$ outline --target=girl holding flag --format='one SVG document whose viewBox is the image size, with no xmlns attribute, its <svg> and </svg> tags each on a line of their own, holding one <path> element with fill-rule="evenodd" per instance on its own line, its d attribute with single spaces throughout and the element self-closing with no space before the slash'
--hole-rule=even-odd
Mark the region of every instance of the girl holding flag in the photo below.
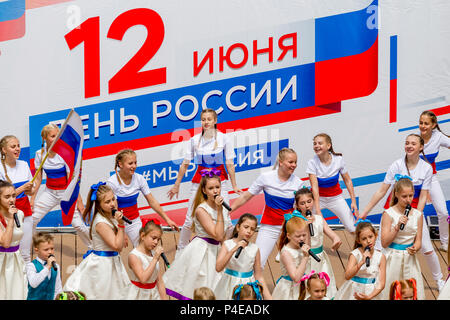
<svg viewBox="0 0 450 320">
<path fill-rule="evenodd" d="M 38 169 L 34 178 L 36 181 L 36 190 L 31 199 L 31 204 L 33 211 L 33 234 L 34 234 L 38 223 L 44 218 L 46 214 L 56 206 L 61 204 L 66 189 L 71 181 L 70 178 L 75 179 L 79 177 L 70 177 L 71 169 L 60 155 L 50 148 L 57 142 L 60 136 L 58 126 L 51 124 L 44 126 L 41 132 L 42 142 L 42 148 L 35 153 L 35 165 Z M 71 220 L 72 225 L 77 231 L 77 233 L 88 248 L 92 247 L 89 237 L 89 228 L 83 223 L 80 212 L 84 211 L 83 203 L 79 194 L 77 195 L 76 206 L 72 217 L 68 217 L 63 214 L 63 223 L 68 224 Z M 42 169 L 46 175 L 46 183 L 43 190 L 38 193 L 43 178 Z M 66 121 L 70 119 L 70 114 Z M 63 128 L 67 127 L 63 124 Z"/>
</svg>

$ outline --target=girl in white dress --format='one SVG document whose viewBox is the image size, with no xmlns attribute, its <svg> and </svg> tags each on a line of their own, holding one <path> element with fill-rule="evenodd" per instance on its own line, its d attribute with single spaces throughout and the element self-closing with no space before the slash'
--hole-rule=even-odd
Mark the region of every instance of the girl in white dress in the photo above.
<svg viewBox="0 0 450 320">
<path fill-rule="evenodd" d="M 355 234 L 355 241 L 354 250 L 350 253 L 345 273 L 345 282 L 339 289 L 334 298 L 336 300 L 380 300 L 380 292 L 385 288 L 386 268 L 386 257 L 379 251 L 374 249 L 377 236 L 377 232 L 369 220 L 358 220 L 356 225 Z M 369 265 L 367 268 L 366 259 L 369 258 Z"/>
<path fill-rule="evenodd" d="M 359 218 L 365 219 L 374 206 L 385 196 L 397 180 L 403 176 L 413 180 L 414 192 L 411 206 L 421 212 L 423 212 L 431 186 L 433 171 L 432 166 L 420 157 L 424 149 L 424 141 L 422 137 L 416 134 L 409 134 L 406 138 L 404 147 L 405 153 L 405 157 L 398 159 L 392 163 L 387 171 L 383 182 L 364 209 Z M 440 264 L 434 247 L 431 241 L 430 234 L 424 216 L 422 214 L 421 251 L 430 270 L 433 278 L 436 281 L 439 291 L 444 284 L 443 276 Z M 381 251 L 381 247 L 380 239 L 377 238 L 376 249 Z M 391 195 L 383 208 L 388 209 Z"/>
<path fill-rule="evenodd" d="M 327 273 L 323 272 L 316 273 L 313 269 L 310 273 L 302 277 L 300 284 L 299 300 L 330 300 L 327 296 L 327 287 L 330 283 L 330 279 Z M 306 298 L 308 292 L 309 297 Z"/>
<path fill-rule="evenodd" d="M 231 300 L 234 291 L 233 288 L 237 285 L 253 282 L 257 279 L 263 287 L 264 299 L 272 299 L 263 277 L 261 266 L 259 249 L 256 244 L 249 242 L 256 230 L 257 226 L 257 220 L 255 216 L 249 213 L 244 213 L 239 219 L 235 227 L 233 234 L 233 238 L 225 241 L 221 247 L 217 258 L 216 267 L 216 272 L 221 272 L 225 269 L 220 278 L 214 290 L 217 300 Z M 239 248 L 243 248 L 237 257 L 236 259 L 236 252 Z"/>
<path fill-rule="evenodd" d="M 33 222 L 31 205 L 28 197 L 33 195 L 35 191 L 32 181 L 32 175 L 29 166 L 27 162 L 19 159 L 21 149 L 19 141 L 14 135 L 7 135 L 0 140 L 1 161 L 0 170 L 0 179 L 12 183 L 16 190 L 16 207 L 24 213 L 24 219 L 23 228 L 24 234 L 20 242 L 20 251 L 25 263 L 31 262 L 31 247 L 33 232 Z"/>
<path fill-rule="evenodd" d="M 92 239 L 93 250 L 88 251 L 83 260 L 69 277 L 64 286 L 64 291 L 80 291 L 84 292 L 88 300 L 125 300 L 128 296 L 128 291 L 132 284 L 129 279 L 127 272 L 123 264 L 119 253 L 123 248 L 125 243 L 124 236 L 124 222 L 122 219 L 123 213 L 120 211 L 116 211 L 113 217 L 112 212 L 117 206 L 117 202 L 112 189 L 102 182 L 92 185 L 88 195 L 86 208 L 82 216 L 87 220 L 91 217 L 91 208 L 94 207 L 94 213 L 90 222 L 91 227 L 90 232 Z"/>
<path fill-rule="evenodd" d="M 280 257 L 280 264 L 282 275 L 278 280 L 272 294 L 273 300 L 298 300 L 299 294 L 299 288 L 298 284 L 305 273 L 309 258 L 310 240 L 307 219 L 300 215 L 294 214 L 285 214 L 285 221 L 279 241 Z M 303 245 L 300 247 L 300 242 Z"/>
<path fill-rule="evenodd" d="M 150 219 L 142 220 L 143 226 L 140 231 L 140 240 L 139 245 L 130 252 L 128 256 L 128 262 L 131 272 L 131 281 L 133 285 L 130 289 L 128 299 L 133 300 L 168 300 L 165 290 L 165 286 L 162 277 L 159 266 L 159 259 L 164 250 L 159 244 L 163 231 L 158 220 Z"/>
<path fill-rule="evenodd" d="M 316 213 L 322 215 L 321 209 L 328 209 L 336 215 L 347 230 L 351 233 L 355 231 L 353 214 L 358 215 L 358 211 L 355 194 L 352 181 L 345 165 L 342 154 L 334 152 L 331 138 L 328 134 L 320 133 L 314 137 L 313 141 L 314 157 L 308 161 L 306 172 L 309 176 L 312 191 L 314 196 Z M 343 192 L 338 181 L 341 174 L 351 199 L 350 209 L 342 194 Z"/>
<path fill-rule="evenodd" d="M 178 197 L 180 185 L 192 160 L 196 170 L 191 182 L 190 192 L 187 212 L 184 224 L 180 232 L 176 258 L 187 245 L 191 238 L 192 214 L 192 204 L 200 182 L 201 178 L 200 172 L 205 169 L 215 169 L 220 170 L 221 186 L 221 195 L 226 203 L 229 203 L 228 191 L 230 191 L 230 181 L 232 190 L 239 194 L 242 192 L 237 186 L 235 177 L 234 158 L 236 157 L 233 145 L 229 137 L 217 129 L 217 113 L 212 109 L 203 109 L 200 115 L 201 120 L 202 132 L 192 137 L 188 142 L 183 162 L 180 166 L 176 181 L 168 193 L 169 200 L 175 196 Z M 231 235 L 232 229 L 228 230 L 228 237 Z"/>
<path fill-rule="evenodd" d="M 216 262 L 219 249 L 219 244 L 225 240 L 225 231 L 231 225 L 223 221 L 232 221 L 229 219 L 224 219 L 225 215 L 229 215 L 223 213 L 223 198 L 220 194 L 221 188 L 220 172 L 214 169 L 208 170 L 204 169 L 198 190 L 193 203 L 193 221 L 194 231 L 197 235 L 186 247 L 174 261 L 171 266 L 165 273 L 163 277 L 166 287 L 166 291 L 168 295 L 180 300 L 192 300 L 195 289 L 201 287 L 215 288 L 216 284 L 219 279 L 219 274 L 216 270 Z"/>
<path fill-rule="evenodd" d="M 319 263 L 314 259 L 309 259 L 305 273 L 309 273 L 313 270 L 319 273 L 324 271 L 329 277 L 330 282 L 329 282 L 327 290 L 327 296 L 330 298 L 334 297 L 337 290 L 334 274 L 330 260 L 323 248 L 323 241 L 324 233 L 332 242 L 331 250 L 334 251 L 338 249 L 342 243 L 339 237 L 329 226 L 323 217 L 317 214 L 306 214 L 309 210 L 309 212 L 313 211 L 314 201 L 312 190 L 304 186 L 295 193 L 295 203 L 298 210 L 297 212 L 307 218 L 313 229 L 313 234 L 310 233 L 311 239 L 311 251 L 319 257 L 321 261 Z"/>
<path fill-rule="evenodd" d="M 412 200 L 414 196 L 414 187 L 412 181 L 407 178 L 401 178 L 394 185 L 391 201 L 391 206 L 383 213 L 381 221 L 381 235 L 380 239 L 386 259 L 386 283 L 391 283 L 396 280 L 414 278 L 417 283 L 417 297 L 419 301 L 425 299 L 424 288 L 420 265 L 416 253 L 421 249 L 422 237 L 422 224 L 423 220 L 422 213 L 415 208 L 411 208 L 408 216 L 404 214 L 407 205 L 411 205 Z M 389 299 L 389 288 L 387 285 L 381 293 L 381 299 L 385 300 Z"/>
<path fill-rule="evenodd" d="M 15 207 L 16 194 L 14 186 L 10 183 L 5 181 L 0 181 L 0 300 L 26 300 L 28 291 L 27 286 L 27 281 L 23 259 L 19 251 L 19 243 L 23 235 L 23 230 L 22 228 L 24 216 L 23 212 Z M 14 220 L 14 214 L 17 214 L 21 227 L 18 228 Z"/>
<path fill-rule="evenodd" d="M 135 172 L 137 165 L 137 156 L 133 149 L 124 149 L 119 151 L 115 158 L 115 173 L 108 179 L 107 184 L 113 191 L 117 199 L 118 205 L 118 209 L 122 211 L 125 217 L 133 222 L 125 225 L 125 231 L 135 248 L 139 243 L 139 232 L 142 226 L 142 222 L 140 218 L 140 214 L 137 206 L 138 202 L 137 200 L 140 193 L 142 193 L 150 207 L 173 229 L 178 231 L 178 227 L 174 221 L 170 219 L 164 211 L 159 203 L 152 194 L 147 182 L 141 174 Z"/>
<path fill-rule="evenodd" d="M 425 111 L 420 115 L 419 124 L 420 136 L 424 139 L 424 154 L 421 158 L 426 159 L 431 165 L 433 169 L 433 173 L 430 190 L 429 191 L 431 201 L 437 213 L 439 224 L 439 233 L 441 245 L 441 250 L 446 251 L 448 250 L 448 221 L 447 223 L 448 213 L 445 197 L 437 177 L 436 164 L 436 159 L 439 153 L 440 147 L 446 148 L 450 148 L 450 137 L 442 132 L 438 124 L 436 115 L 431 111 Z"/>
<path fill-rule="evenodd" d="M 34 165 L 38 168 L 48 153 L 48 156 L 42 167 L 42 170 L 37 173 L 35 181 L 36 189 L 30 200 L 33 213 L 33 235 L 36 231 L 36 228 L 39 222 L 54 208 L 60 204 L 66 188 L 70 182 L 69 177 L 70 170 L 62 157 L 51 150 L 48 152 L 48 150 L 58 135 L 59 130 L 58 126 L 51 124 L 44 126 L 41 132 L 42 142 L 42 148 L 35 153 Z M 80 195 L 79 195 L 71 224 L 77 230 L 77 234 L 82 240 L 85 245 L 90 249 L 92 244 L 89 237 L 89 228 L 83 222 L 81 214 L 84 210 L 83 202 Z M 43 170 L 46 176 L 46 183 L 41 192 L 38 192 L 41 187 L 41 183 L 43 178 Z"/>
</svg>

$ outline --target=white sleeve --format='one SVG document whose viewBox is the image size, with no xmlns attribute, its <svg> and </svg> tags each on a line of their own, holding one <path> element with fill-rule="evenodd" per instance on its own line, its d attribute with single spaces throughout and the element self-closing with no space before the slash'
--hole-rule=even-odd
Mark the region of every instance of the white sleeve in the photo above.
<svg viewBox="0 0 450 320">
<path fill-rule="evenodd" d="M 57 263 L 57 273 L 55 285 L 54 298 L 55 299 L 58 294 L 62 292 L 63 292 L 62 282 L 61 277 L 60 270 L 61 270 L 59 265 Z"/>
<path fill-rule="evenodd" d="M 224 138 L 224 147 L 225 159 L 227 160 L 234 159 L 236 156 L 234 149 L 234 146 L 231 140 L 228 136 L 224 134 L 223 136 Z"/>
<path fill-rule="evenodd" d="M 426 172 L 424 180 L 422 185 L 422 189 L 426 190 L 430 190 L 431 188 L 431 184 L 433 173 L 433 171 L 431 165 L 427 165 L 426 168 Z"/>
<path fill-rule="evenodd" d="M 450 148 L 450 137 L 446 136 L 445 134 L 441 133 L 440 138 L 440 146 L 443 147 Z"/>
<path fill-rule="evenodd" d="M 252 195 L 256 195 L 262 192 L 266 184 L 264 180 L 265 180 L 263 176 L 264 175 L 260 175 L 251 185 L 248 190 Z"/>
<path fill-rule="evenodd" d="M 26 264 L 26 272 L 29 285 L 33 288 L 35 288 L 39 286 L 49 274 L 49 269 L 45 267 L 38 273 L 33 263 L 31 262 L 30 262 Z"/>
<path fill-rule="evenodd" d="M 147 195 L 151 193 L 151 191 L 146 180 L 145 179 L 141 174 L 137 174 L 137 175 L 138 180 L 139 188 L 144 195 Z"/>
<path fill-rule="evenodd" d="M 347 171 L 344 159 L 341 155 L 340 158 L 340 168 L 339 170 L 341 174 L 343 174 L 347 173 Z"/>
<path fill-rule="evenodd" d="M 392 164 L 391 165 L 386 173 L 383 183 L 384 182 L 385 184 L 392 185 L 395 183 L 395 174 L 399 172 L 396 171 L 396 164 L 395 162 Z"/>
<path fill-rule="evenodd" d="M 31 181 L 33 177 L 33 174 L 32 176 L 30 168 L 27 162 L 25 161 L 24 161 L 27 172 L 27 177 L 28 181 Z"/>
<path fill-rule="evenodd" d="M 306 173 L 309 174 L 313 174 L 317 176 L 317 169 L 314 162 L 314 159 L 310 159 L 307 164 Z"/>
<path fill-rule="evenodd" d="M 34 162 L 36 170 L 40 165 L 41 161 L 41 152 L 39 149 L 37 152 L 36 150 Z"/>
</svg>

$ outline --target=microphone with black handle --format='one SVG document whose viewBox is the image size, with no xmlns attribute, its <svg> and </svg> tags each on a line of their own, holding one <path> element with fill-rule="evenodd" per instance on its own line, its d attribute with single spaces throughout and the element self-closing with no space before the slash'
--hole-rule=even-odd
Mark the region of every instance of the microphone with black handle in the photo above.
<svg viewBox="0 0 450 320">
<path fill-rule="evenodd" d="M 370 257 L 366 257 L 365 261 L 366 265 L 366 267 L 369 267 L 370 265 Z M 365 251 L 370 251 L 370 247 L 368 245 L 365 249 Z"/>
<path fill-rule="evenodd" d="M 313 236 L 314 236 L 314 231 L 312 222 L 311 224 L 310 222 L 309 227 L 310 235 Z M 310 210 L 307 210 L 305 214 L 307 218 L 308 217 L 312 215 L 312 214 Z"/>
<path fill-rule="evenodd" d="M 57 270 L 57 265 L 55 261 L 52 261 L 52 267 L 56 272 Z M 48 258 L 53 257 L 55 256 L 52 254 L 51 253 L 48 257 Z"/>
<path fill-rule="evenodd" d="M 229 203 L 228 205 L 224 200 L 222 203 L 223 208 L 224 207 L 229 211 L 231 211 L 232 210 L 230 206 L 229 207 Z M 215 199 L 218 195 L 215 195 L 214 198 Z"/>
<path fill-rule="evenodd" d="M 408 204 L 405 209 L 405 210 L 404 214 L 407 218 L 411 209 L 411 205 L 409 204 Z M 403 230 L 405 226 L 406 225 L 402 223 L 400 226 L 400 230 Z"/>
<path fill-rule="evenodd" d="M 238 258 L 241 253 L 243 249 L 243 248 L 241 245 L 237 250 L 235 254 L 235 258 Z"/>
<path fill-rule="evenodd" d="M 318 262 L 322 261 L 321 260 L 317 255 L 313 253 L 311 249 L 308 250 L 309 255 L 313 258 Z M 304 242 L 301 242 L 299 244 L 301 248 L 304 244 Z"/>
<path fill-rule="evenodd" d="M 164 253 L 160 253 L 162 254 L 160 255 L 164 261 L 164 262 L 168 269 L 169 267 L 170 269 L 170 264 L 167 258 Z"/>
<path fill-rule="evenodd" d="M 16 211 L 13 215 L 14 220 L 17 227 L 18 228 L 20 228 L 21 224 L 20 226 L 20 222 Z M 15 205 L 11 205 L 11 208 L 15 208 Z"/>
<path fill-rule="evenodd" d="M 128 218 L 124 216 L 122 216 L 122 220 L 127 223 L 130 224 L 132 224 L 132 221 Z M 114 217 L 116 211 L 117 211 L 116 209 L 112 209 L 112 216 Z"/>
</svg>

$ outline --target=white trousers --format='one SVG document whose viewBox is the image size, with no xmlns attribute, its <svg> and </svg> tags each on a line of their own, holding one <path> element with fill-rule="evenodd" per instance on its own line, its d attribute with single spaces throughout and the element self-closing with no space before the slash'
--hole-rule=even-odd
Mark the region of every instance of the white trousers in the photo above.
<svg viewBox="0 0 450 320">
<path fill-rule="evenodd" d="M 24 217 L 24 220 L 22 225 L 23 235 L 22 239 L 20 241 L 20 252 L 25 263 L 31 262 L 31 250 L 33 231 L 33 217 L 31 216 L 26 216 L 28 217 Z"/>
<path fill-rule="evenodd" d="M 354 226 L 355 220 L 349 206 L 341 194 L 336 196 L 330 197 L 320 197 L 319 202 L 321 209 L 327 209 L 333 212 L 339 219 L 344 226 L 347 231 L 352 232 L 356 231 Z"/>
<path fill-rule="evenodd" d="M 255 242 L 258 247 L 260 251 L 261 263 L 261 267 L 263 270 L 268 258 L 272 251 L 280 236 L 282 228 L 282 225 L 273 225 L 261 224 L 258 233 L 257 238 Z"/>
<path fill-rule="evenodd" d="M 191 229 L 193 221 L 192 216 L 192 209 L 193 201 L 199 187 L 199 183 L 191 183 L 190 194 L 189 198 L 188 207 L 186 215 L 185 221 L 181 229 L 179 236 L 179 240 L 177 250 L 182 250 L 187 246 L 191 239 Z M 230 185 L 229 180 L 223 180 L 221 183 L 221 195 L 226 203 L 230 204 L 229 199 L 228 193 L 230 189 Z M 232 228 L 231 231 L 227 231 L 227 235 L 232 232 Z"/>
<path fill-rule="evenodd" d="M 448 221 L 447 223 L 448 212 L 446 204 L 446 200 L 439 182 L 436 176 L 437 175 L 433 175 L 430 190 L 430 195 L 432 203 L 437 213 L 439 223 L 439 227 L 440 241 L 443 243 L 448 244 Z"/>
<path fill-rule="evenodd" d="M 41 193 L 37 196 L 35 201 L 33 215 L 32 213 L 33 220 L 32 233 L 34 234 L 36 231 L 36 227 L 40 221 L 44 218 L 47 213 L 51 211 L 54 207 L 60 204 L 64 191 L 65 190 L 53 190 L 49 189 L 45 186 Z M 89 227 L 85 224 L 79 211 L 75 209 L 71 225 L 76 229 L 78 235 L 82 240 L 85 245 L 90 249 L 92 248 L 92 242 L 89 235 Z"/>
<path fill-rule="evenodd" d="M 125 223 L 125 232 L 129 238 L 135 248 L 139 245 L 139 232 L 142 227 L 142 222 L 139 216 L 138 218 L 131 220 L 132 224 Z"/>
</svg>

